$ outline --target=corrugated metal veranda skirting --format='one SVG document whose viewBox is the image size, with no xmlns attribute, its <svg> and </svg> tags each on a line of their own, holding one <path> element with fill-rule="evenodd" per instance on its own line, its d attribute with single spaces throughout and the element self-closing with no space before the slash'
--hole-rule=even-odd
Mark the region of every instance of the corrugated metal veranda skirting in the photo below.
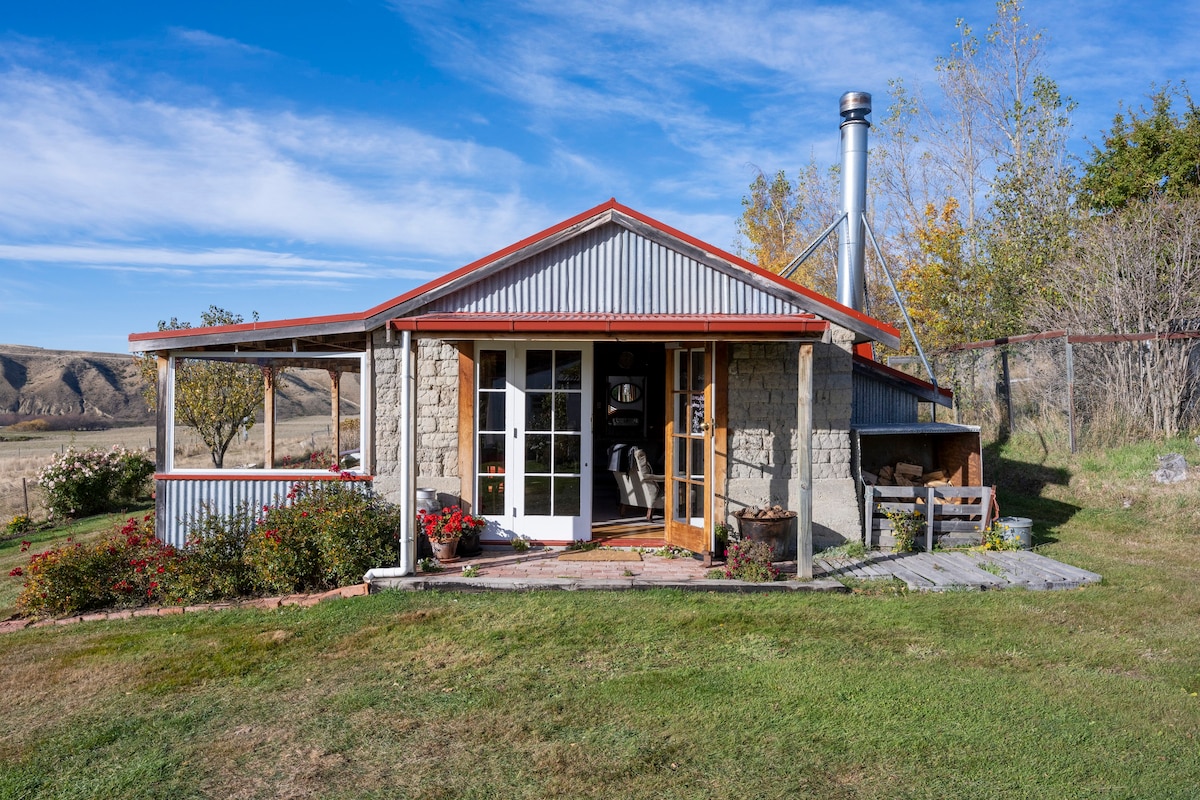
<svg viewBox="0 0 1200 800">
<path fill-rule="evenodd" d="M 227 478 L 183 478 L 159 479 L 155 480 L 157 523 L 157 534 L 162 541 L 176 547 L 183 547 L 187 540 L 189 515 L 175 516 L 165 513 L 164 509 L 187 509 L 191 515 L 203 508 L 208 514 L 231 515 L 243 506 L 252 510 L 260 510 L 265 506 L 287 504 L 287 495 L 296 483 L 305 480 L 329 480 L 329 478 L 297 475 L 265 478 L 241 478 L 234 476 Z M 369 492 L 372 485 L 367 481 L 355 481 L 356 485 Z"/>
</svg>

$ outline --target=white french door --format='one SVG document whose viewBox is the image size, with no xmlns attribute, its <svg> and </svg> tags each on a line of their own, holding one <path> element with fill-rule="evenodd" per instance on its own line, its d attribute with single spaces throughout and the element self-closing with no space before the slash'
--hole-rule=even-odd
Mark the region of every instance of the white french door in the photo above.
<svg viewBox="0 0 1200 800">
<path fill-rule="evenodd" d="M 592 439 L 592 343 L 488 343 L 480 343 L 476 351 L 476 495 L 478 511 L 499 527 L 501 534 L 545 541 L 570 541 L 590 538 L 591 523 Z"/>
</svg>

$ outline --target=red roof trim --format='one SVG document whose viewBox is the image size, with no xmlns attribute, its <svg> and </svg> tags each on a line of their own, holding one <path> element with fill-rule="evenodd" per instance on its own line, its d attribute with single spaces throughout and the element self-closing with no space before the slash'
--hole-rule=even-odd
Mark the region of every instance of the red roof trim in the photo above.
<svg viewBox="0 0 1200 800">
<path fill-rule="evenodd" d="M 328 323 L 362 321 L 365 315 L 354 313 L 342 314 L 300 318 L 265 321 L 227 325 L 197 327 L 182 329 L 155 331 L 130 334 L 128 338 L 130 342 L 147 340 L 162 339 L 219 333 L 249 332 Z"/>
<path fill-rule="evenodd" d="M 931 391 L 935 389 L 941 395 L 948 398 L 953 398 L 953 391 L 944 387 L 935 387 L 933 384 L 874 360 L 855 354 L 854 359 L 855 363 L 868 367 L 892 378 L 905 381 L 925 388 Z"/>
<path fill-rule="evenodd" d="M 445 313 L 393 319 L 386 324 L 393 330 L 429 332 L 552 333 L 568 332 L 601 334 L 624 333 L 702 334 L 717 333 L 786 333 L 822 336 L 830 326 L 828 322 L 813 315 L 558 315 L 519 315 L 476 313 Z"/>
</svg>

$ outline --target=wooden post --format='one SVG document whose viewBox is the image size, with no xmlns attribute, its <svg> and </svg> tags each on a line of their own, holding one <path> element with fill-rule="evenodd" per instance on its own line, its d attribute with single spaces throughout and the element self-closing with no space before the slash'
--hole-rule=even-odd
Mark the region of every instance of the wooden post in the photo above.
<svg viewBox="0 0 1200 800">
<path fill-rule="evenodd" d="M 1007 349 L 1002 347 L 1001 350 L 1001 368 L 1004 398 L 1007 414 L 1007 429 L 1003 432 L 1005 438 L 1013 433 L 1014 427 L 1014 415 L 1012 399 L 1011 383 L 1008 353 Z"/>
<path fill-rule="evenodd" d="M 272 367 L 265 367 L 262 369 L 264 381 L 264 468 L 271 469 L 275 466 L 275 372 Z"/>
<path fill-rule="evenodd" d="M 173 401 L 173 394 L 171 390 L 171 376 L 169 372 L 169 359 L 159 354 L 156 359 L 157 373 L 156 419 L 156 438 L 155 468 L 156 472 L 166 472 L 169 468 L 171 453 L 171 437 L 168 428 L 173 411 L 170 407 Z"/>
<path fill-rule="evenodd" d="M 28 518 L 30 513 L 27 483 L 27 479 L 23 476 L 22 481 L 22 486 L 24 502 L 24 515 Z"/>
<path fill-rule="evenodd" d="M 1064 335 L 1066 360 L 1069 437 L 1070 450 L 1072 454 L 1077 452 L 1075 417 L 1074 388 L 1075 379 L 1074 370 L 1073 347 L 1070 341 L 1069 335 Z"/>
<path fill-rule="evenodd" d="M 341 440 L 340 421 L 340 380 L 341 370 L 331 368 L 328 372 L 331 382 L 331 400 L 332 410 L 331 414 L 332 430 L 332 443 L 334 464 L 340 467 Z"/>
<path fill-rule="evenodd" d="M 803 342 L 799 344 L 797 409 L 798 459 L 797 465 L 800 488 L 800 504 L 797 523 L 797 578 L 809 581 L 813 575 L 812 504 L 812 447 L 813 393 L 812 371 L 813 361 L 813 343 Z"/>
<path fill-rule="evenodd" d="M 932 552 L 934 539 L 934 513 L 935 491 L 933 487 L 927 487 L 925 512 L 926 518 L 926 552 Z"/>
</svg>

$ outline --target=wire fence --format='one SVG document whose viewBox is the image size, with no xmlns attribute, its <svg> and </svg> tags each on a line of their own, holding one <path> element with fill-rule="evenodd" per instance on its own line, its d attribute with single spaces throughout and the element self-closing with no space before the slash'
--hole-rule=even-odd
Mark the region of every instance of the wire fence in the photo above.
<svg viewBox="0 0 1200 800">
<path fill-rule="evenodd" d="M 986 439 L 1001 439 L 1017 431 L 1036 434 L 1047 448 L 1077 450 L 1081 448 L 1124 444 L 1148 437 L 1169 436 L 1187 432 L 1197 426 L 1199 401 L 1197 376 L 1200 370 L 1200 331 L 1182 331 L 1163 334 L 1077 335 L 1058 330 L 1041 333 L 965 344 L 937 353 L 931 361 L 940 384 L 955 390 L 955 421 L 980 426 Z"/>
</svg>

